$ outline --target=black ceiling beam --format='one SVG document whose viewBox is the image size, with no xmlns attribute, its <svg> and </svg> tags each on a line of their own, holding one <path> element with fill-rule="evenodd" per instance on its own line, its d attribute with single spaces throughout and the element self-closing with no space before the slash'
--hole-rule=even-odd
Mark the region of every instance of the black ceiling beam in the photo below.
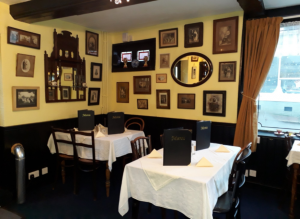
<svg viewBox="0 0 300 219">
<path fill-rule="evenodd" d="M 31 1 L 10 5 L 10 13 L 12 17 L 16 20 L 28 23 L 32 23 L 71 16 L 79 15 L 96 12 L 106 10 L 143 3 L 154 1 L 157 0 L 131 0 L 128 3 L 126 0 L 122 0 L 122 4 L 117 5 L 109 0 L 33 0 Z"/>
<path fill-rule="evenodd" d="M 276 16 L 284 17 L 300 15 L 300 5 L 296 5 L 298 6 L 293 6 L 289 7 L 274 9 L 266 10 L 266 15 L 269 17 L 278 17 Z"/>
<path fill-rule="evenodd" d="M 245 16 L 248 18 L 261 17 L 265 15 L 265 9 L 264 5 L 263 0 L 237 0 L 241 7 L 244 11 Z"/>
</svg>

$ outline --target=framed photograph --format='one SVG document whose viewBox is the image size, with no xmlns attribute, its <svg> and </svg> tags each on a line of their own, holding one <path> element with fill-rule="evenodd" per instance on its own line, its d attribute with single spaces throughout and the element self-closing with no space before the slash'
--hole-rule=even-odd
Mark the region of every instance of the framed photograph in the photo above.
<svg viewBox="0 0 300 219">
<path fill-rule="evenodd" d="M 89 80 L 94 81 L 102 81 L 102 64 L 100 63 L 93 63 L 92 61 L 91 66 L 91 79 Z"/>
<path fill-rule="evenodd" d="M 156 74 L 156 83 L 167 83 L 167 74 Z"/>
<path fill-rule="evenodd" d="M 16 76 L 25 77 L 34 77 L 35 58 L 35 56 L 27 55 L 18 53 L 17 56 L 17 57 Z"/>
<path fill-rule="evenodd" d="M 226 117 L 226 91 L 203 91 L 203 96 L 204 94 L 203 101 L 203 115 L 216 116 Z"/>
<path fill-rule="evenodd" d="M 199 22 L 199 23 L 188 24 L 184 26 L 185 44 L 185 48 L 195 47 L 199 47 L 203 45 L 203 22 Z"/>
<path fill-rule="evenodd" d="M 197 66 L 193 66 L 192 69 L 191 77 L 192 79 L 196 79 L 197 71 Z"/>
<path fill-rule="evenodd" d="M 228 53 L 232 53 L 237 52 L 238 44 L 238 16 L 234 17 L 232 17 L 223 19 L 215 20 L 213 22 L 213 54 Z"/>
<path fill-rule="evenodd" d="M 99 34 L 88 31 L 86 31 L 86 55 L 98 56 Z"/>
<path fill-rule="evenodd" d="M 169 53 L 167 54 L 160 54 L 160 68 L 170 68 L 170 55 Z"/>
<path fill-rule="evenodd" d="M 140 109 L 148 109 L 148 99 L 137 99 L 137 108 Z"/>
<path fill-rule="evenodd" d="M 195 94 L 178 94 L 178 108 L 181 109 L 195 109 Z"/>
<path fill-rule="evenodd" d="M 196 56 L 191 56 L 191 62 L 198 62 L 198 58 L 200 57 Z"/>
<path fill-rule="evenodd" d="M 73 81 L 72 73 L 64 73 L 64 80 L 67 81 Z"/>
<path fill-rule="evenodd" d="M 129 103 L 129 82 L 117 82 L 117 102 L 122 103 Z"/>
<path fill-rule="evenodd" d="M 26 31 L 11 27 L 8 26 L 7 29 L 7 43 L 10 44 L 28 47 L 36 49 L 40 49 L 40 45 L 41 35 L 39 34 L 34 33 Z"/>
<path fill-rule="evenodd" d="M 50 89 L 49 88 L 48 93 L 49 100 L 55 100 L 55 90 Z"/>
<path fill-rule="evenodd" d="M 156 97 L 157 109 L 170 109 L 170 90 L 156 90 Z"/>
<path fill-rule="evenodd" d="M 61 100 L 70 100 L 71 98 L 71 87 L 69 86 L 61 86 Z"/>
<path fill-rule="evenodd" d="M 134 94 L 151 94 L 151 76 L 135 76 L 133 77 L 134 89 Z"/>
<path fill-rule="evenodd" d="M 13 111 L 30 110 L 39 109 L 40 107 L 40 89 L 39 87 L 19 86 L 13 86 L 12 89 L 12 97 L 13 107 Z"/>
<path fill-rule="evenodd" d="M 99 105 L 100 95 L 100 88 L 89 88 L 88 104 L 88 106 L 95 105 Z M 84 99 L 83 97 L 82 99 Z"/>
<path fill-rule="evenodd" d="M 165 48 L 174 47 L 178 47 L 178 28 L 172 28 L 174 29 L 159 30 L 159 48 Z"/>
<path fill-rule="evenodd" d="M 219 65 L 219 82 L 235 82 L 236 80 L 236 61 L 232 61 L 230 62 L 220 62 Z"/>
</svg>

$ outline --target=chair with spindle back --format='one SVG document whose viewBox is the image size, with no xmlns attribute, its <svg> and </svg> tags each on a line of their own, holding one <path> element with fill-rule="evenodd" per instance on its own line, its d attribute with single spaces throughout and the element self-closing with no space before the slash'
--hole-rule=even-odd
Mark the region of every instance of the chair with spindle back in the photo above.
<svg viewBox="0 0 300 219">
<path fill-rule="evenodd" d="M 138 159 L 151 153 L 152 152 L 152 148 L 151 137 L 149 134 L 148 137 L 138 137 L 131 141 L 132 155 L 132 159 L 133 161 Z M 146 141 L 148 145 L 145 144 L 145 140 Z M 148 154 L 147 151 L 147 147 L 148 149 Z"/>
<path fill-rule="evenodd" d="M 95 148 L 94 131 L 90 131 L 92 132 L 73 132 L 73 143 L 75 158 L 75 164 L 77 168 L 78 169 L 84 172 L 92 172 L 93 174 L 93 195 L 95 201 L 97 198 L 97 184 L 96 180 L 97 178 L 96 171 L 99 167 L 100 165 L 100 161 L 96 160 L 95 153 Z M 92 150 L 92 159 L 84 159 L 79 157 L 78 152 L 78 146 Z M 88 138 L 92 139 L 90 144 L 84 143 L 81 142 L 84 141 L 84 138 Z M 77 194 L 77 182 L 76 184 L 75 190 Z M 76 178 L 76 183 L 77 181 L 77 176 Z"/>
<path fill-rule="evenodd" d="M 125 122 L 124 127 L 126 127 L 128 130 L 128 126 L 129 127 L 132 125 L 137 125 L 141 128 L 138 130 L 142 131 L 144 130 L 145 124 L 144 120 L 138 117 L 133 117 L 129 119 Z M 133 120 L 137 120 L 136 121 L 132 121 Z M 130 123 L 129 123 L 130 121 L 132 122 Z M 138 121 L 140 122 L 137 122 Z"/>
<path fill-rule="evenodd" d="M 59 143 L 69 144 L 71 147 L 73 143 L 72 140 L 72 134 L 73 130 L 67 130 L 51 127 L 51 130 L 54 142 L 56 154 L 56 170 L 55 177 L 52 190 L 53 189 L 54 191 L 59 173 L 59 167 L 61 167 L 61 172 L 63 184 L 65 184 L 65 167 L 74 167 L 74 162 L 74 156 L 72 155 L 68 155 L 60 153 L 59 149 L 58 144 Z M 64 133 L 70 135 L 66 137 L 68 139 L 64 139 L 58 138 L 59 133 Z M 69 162 L 72 164 L 66 165 L 66 161 Z M 76 171 L 75 168 L 74 169 L 74 175 Z M 74 155 L 74 150 L 73 149 L 73 153 Z"/>
</svg>

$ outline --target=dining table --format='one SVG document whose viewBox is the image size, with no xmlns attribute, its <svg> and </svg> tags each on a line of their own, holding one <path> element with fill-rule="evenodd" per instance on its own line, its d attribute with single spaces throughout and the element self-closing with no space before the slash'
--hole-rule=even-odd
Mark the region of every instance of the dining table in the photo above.
<svg viewBox="0 0 300 219">
<path fill-rule="evenodd" d="M 144 131 L 128 130 L 126 129 L 124 133 L 107 135 L 94 139 L 95 143 L 95 159 L 101 161 L 106 161 L 106 191 L 107 197 L 109 197 L 110 183 L 110 173 L 112 170 L 112 163 L 116 161 L 116 158 L 132 153 L 131 145 L 130 141 L 138 137 L 145 136 Z M 73 146 L 70 144 L 62 143 L 58 142 L 58 149 L 60 154 L 73 155 Z M 78 157 L 86 159 L 92 159 L 92 149 L 88 148 L 77 146 Z M 54 141 L 52 134 L 51 134 L 48 140 L 47 146 L 52 154 L 56 153 Z M 66 133 L 57 132 L 56 137 L 58 139 L 71 141 L 71 136 Z M 77 143 L 79 141 L 82 143 L 91 144 L 91 138 L 82 136 L 76 138 Z"/>
<path fill-rule="evenodd" d="M 132 197 L 135 202 L 147 202 L 163 208 L 179 211 L 189 218 L 200 219 L 212 219 L 212 213 L 219 197 L 228 191 L 228 182 L 233 163 L 236 156 L 240 150 L 240 147 L 224 145 L 228 150 L 228 153 L 220 152 L 215 151 L 222 145 L 211 142 L 209 148 L 197 151 L 194 150 L 196 142 L 192 141 L 191 145 L 192 149 L 190 165 L 184 166 L 163 166 L 163 149 L 158 150 L 162 157 L 160 158 L 152 158 L 145 156 L 126 165 L 123 174 L 118 210 L 120 215 L 125 215 L 129 210 L 129 206 L 128 199 Z M 211 167 L 197 167 L 196 165 L 202 158 L 206 158 L 212 165 Z M 133 214 L 133 218 L 137 217 L 138 205 L 134 204 Z"/>
<path fill-rule="evenodd" d="M 300 160 L 300 142 L 299 140 L 295 140 L 293 144 L 292 148 L 286 158 L 288 160 L 287 165 L 288 167 L 291 166 L 293 167 L 292 185 L 291 194 L 292 194 L 291 199 L 289 217 L 290 219 L 294 219 L 294 206 L 297 188 L 298 175 Z"/>
</svg>

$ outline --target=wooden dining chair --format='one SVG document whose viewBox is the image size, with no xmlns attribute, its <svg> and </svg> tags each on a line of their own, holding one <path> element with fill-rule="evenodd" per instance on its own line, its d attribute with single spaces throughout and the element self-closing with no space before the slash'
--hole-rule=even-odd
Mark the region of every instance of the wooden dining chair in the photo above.
<svg viewBox="0 0 300 219">
<path fill-rule="evenodd" d="M 100 165 L 100 161 L 95 159 L 95 148 L 94 131 L 92 131 L 88 133 L 86 132 L 73 132 L 73 144 L 75 157 L 75 161 L 76 169 L 85 172 L 92 172 L 93 178 L 93 197 L 95 201 L 97 198 L 97 178 L 96 171 L 99 167 Z M 78 149 L 79 145 L 81 147 L 90 149 L 92 152 L 92 159 L 84 159 L 79 157 L 78 154 Z M 80 138 L 85 138 L 83 137 L 92 139 L 90 144 L 79 142 Z M 78 188 L 77 184 L 78 178 L 76 173 L 76 181 L 75 185 L 76 185 L 75 189 L 76 195 L 78 192 Z"/>
<path fill-rule="evenodd" d="M 131 126 L 133 125 L 137 125 L 141 128 L 138 130 L 143 131 L 144 131 L 145 123 L 143 119 L 138 117 L 133 117 L 129 119 L 125 122 L 124 127 L 128 128 L 127 129 Z"/>
<path fill-rule="evenodd" d="M 133 161 L 138 159 L 151 153 L 152 152 L 152 148 L 151 135 L 148 135 L 148 137 L 138 137 L 131 141 L 132 155 L 132 159 Z M 147 145 L 146 143 L 147 141 Z"/>
<path fill-rule="evenodd" d="M 73 130 L 72 129 L 68 130 L 60 129 L 52 127 L 51 126 L 51 131 L 53 138 L 55 147 L 56 157 L 56 168 L 55 177 L 52 189 L 54 190 L 57 182 L 60 167 L 61 167 L 61 171 L 62 179 L 63 184 L 65 184 L 65 167 L 74 167 L 74 156 L 72 155 L 68 155 L 60 153 L 58 145 L 58 143 L 62 143 L 69 144 L 71 148 L 73 143 L 72 140 L 72 134 Z M 69 140 L 66 140 L 58 139 L 57 136 L 58 133 L 63 133 L 68 135 Z M 66 162 L 71 164 L 67 164 L 66 166 Z M 74 175 L 75 173 L 75 167 L 74 169 Z M 73 153 L 74 155 L 74 151 L 73 149 Z"/>
</svg>

